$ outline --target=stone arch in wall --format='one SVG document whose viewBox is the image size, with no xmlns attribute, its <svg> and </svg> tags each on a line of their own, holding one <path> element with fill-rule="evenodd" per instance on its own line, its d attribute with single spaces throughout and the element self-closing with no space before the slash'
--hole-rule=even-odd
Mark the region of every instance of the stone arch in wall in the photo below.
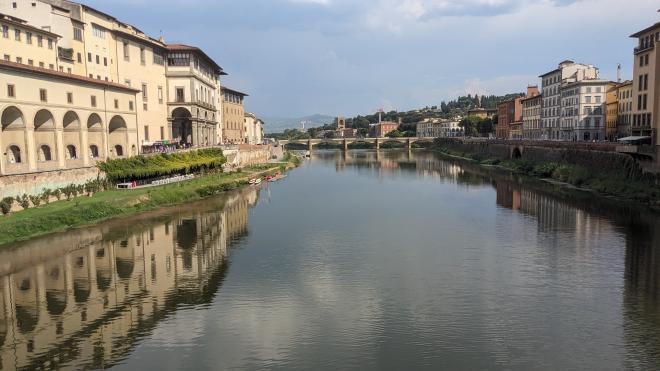
<svg viewBox="0 0 660 371">
<path fill-rule="evenodd" d="M 125 156 L 125 150 L 128 146 L 127 139 L 127 133 L 128 129 L 125 121 L 122 116 L 116 115 L 110 121 L 108 126 L 109 140 L 111 151 L 113 151 L 115 157 L 121 157 Z"/>
<path fill-rule="evenodd" d="M 0 142 L 4 150 L 1 154 L 0 161 L 11 166 L 26 166 L 27 158 L 25 150 L 27 147 L 27 143 L 25 135 L 26 122 L 22 111 L 15 106 L 9 106 L 0 112 Z"/>
<path fill-rule="evenodd" d="M 522 158 L 522 149 L 518 147 L 514 147 L 511 152 L 511 158 L 514 159 L 518 159 Z"/>
<path fill-rule="evenodd" d="M 104 135 L 103 131 L 104 129 L 103 122 L 100 116 L 95 113 L 91 113 L 87 120 L 87 135 L 89 147 L 89 154 L 90 158 L 95 159 L 105 157 L 105 150 L 103 137 Z M 93 151 L 93 146 L 96 151 Z"/>
<path fill-rule="evenodd" d="M 42 109 L 36 112 L 33 122 L 34 128 L 34 139 L 37 146 L 37 162 L 48 162 L 56 160 L 57 148 L 57 144 L 55 134 L 56 123 L 53 115 L 48 109 Z"/>
<path fill-rule="evenodd" d="M 191 113 L 186 108 L 180 107 L 173 110 L 171 115 L 172 119 L 172 141 L 178 143 L 185 145 L 190 145 L 194 144 L 193 142 Z"/>
<path fill-rule="evenodd" d="M 80 120 L 78 114 L 73 111 L 68 111 L 64 116 L 62 121 L 64 130 L 67 131 L 74 130 L 78 131 L 80 128 Z"/>
<path fill-rule="evenodd" d="M 67 160 L 72 160 L 77 159 L 77 148 L 76 146 L 72 144 L 68 144 L 65 149 L 65 155 Z"/>
</svg>

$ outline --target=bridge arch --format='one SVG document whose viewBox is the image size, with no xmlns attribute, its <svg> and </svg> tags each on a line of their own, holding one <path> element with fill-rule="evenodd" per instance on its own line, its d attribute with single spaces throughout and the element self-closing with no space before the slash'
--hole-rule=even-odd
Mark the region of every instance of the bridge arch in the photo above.
<svg viewBox="0 0 660 371">
<path fill-rule="evenodd" d="M 523 148 L 521 147 L 516 146 L 512 148 L 510 158 L 513 159 L 521 159 L 523 154 Z"/>
</svg>

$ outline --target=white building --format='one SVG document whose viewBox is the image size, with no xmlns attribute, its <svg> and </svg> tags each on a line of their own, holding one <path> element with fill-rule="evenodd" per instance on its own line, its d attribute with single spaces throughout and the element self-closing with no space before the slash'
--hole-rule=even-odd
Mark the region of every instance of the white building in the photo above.
<svg viewBox="0 0 660 371">
<path fill-rule="evenodd" d="M 263 121 L 256 116 L 255 114 L 251 113 L 245 113 L 244 122 L 244 143 L 254 145 L 263 144 L 264 131 L 263 126 Z"/>
<path fill-rule="evenodd" d="M 593 79 L 573 82 L 563 85 L 560 90 L 561 100 L 561 111 L 559 139 L 569 141 L 581 141 L 604 140 L 606 137 L 605 115 L 606 111 L 606 93 L 615 83 L 602 80 Z"/>
<path fill-rule="evenodd" d="M 546 73 L 540 76 L 542 80 L 542 94 L 541 129 L 542 135 L 541 139 L 546 139 L 557 140 L 561 139 L 561 130 L 560 126 L 561 118 L 561 87 L 566 84 L 587 79 L 597 79 L 600 71 L 592 65 L 580 64 L 567 60 L 560 63 L 557 69 Z"/>
<path fill-rule="evenodd" d="M 416 128 L 417 136 L 421 138 L 427 137 L 440 138 L 460 137 L 464 136 L 464 129 L 459 124 L 460 120 L 449 120 L 437 119 L 426 119 L 423 121 L 418 123 Z"/>
</svg>

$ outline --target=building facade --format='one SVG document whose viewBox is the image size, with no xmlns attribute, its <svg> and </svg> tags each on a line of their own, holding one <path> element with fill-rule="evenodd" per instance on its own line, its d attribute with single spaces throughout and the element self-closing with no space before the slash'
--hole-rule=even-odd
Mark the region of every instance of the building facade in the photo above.
<svg viewBox="0 0 660 371">
<path fill-rule="evenodd" d="M 560 63 L 557 69 L 548 72 L 540 76 L 542 83 L 542 87 L 541 91 L 543 96 L 542 102 L 541 121 L 542 139 L 558 140 L 561 139 L 561 90 L 562 86 L 568 83 L 588 79 L 597 79 L 599 74 L 598 69 L 591 65 L 581 64 L 568 60 Z"/>
<path fill-rule="evenodd" d="M 25 0 L 7 1 L 1 0 L 0 9 L 3 31 L 7 28 L 7 37 L 0 37 L 1 48 L 12 52 L 4 55 L 5 59 L 37 67 L 122 85 L 140 91 L 140 95 L 133 103 L 133 110 L 138 122 L 135 134 L 139 152 L 146 151 L 155 142 L 172 142 L 187 147 L 209 146 L 221 142 L 220 82 L 219 77 L 225 73 L 214 61 L 198 48 L 178 44 L 168 45 L 162 37 L 158 39 L 150 37 L 134 26 L 123 22 L 110 15 L 80 3 L 64 0 Z M 22 23 L 21 36 L 10 35 Z"/>
<path fill-rule="evenodd" d="M 561 99 L 561 108 L 560 131 L 558 139 L 568 141 L 597 141 L 606 139 L 605 115 L 606 103 L 606 96 L 608 89 L 614 86 L 614 83 L 608 81 L 593 79 L 588 80 L 581 80 L 564 84 L 560 89 Z"/>
<path fill-rule="evenodd" d="M 522 98 L 514 98 L 498 104 L 498 122 L 496 128 L 496 137 L 499 139 L 511 139 L 513 134 L 517 139 L 522 136 L 522 109 L 521 102 Z"/>
<path fill-rule="evenodd" d="M 657 134 L 659 122 L 658 116 L 660 109 L 660 104 L 658 92 L 660 88 L 660 64 L 659 58 L 660 49 L 655 46 L 660 40 L 660 22 L 630 36 L 637 39 L 638 43 L 634 50 L 633 89 L 632 97 L 633 103 L 632 120 L 631 131 L 633 136 L 651 136 L 653 144 L 657 144 Z"/>
<path fill-rule="evenodd" d="M 0 147 L 2 151 L 0 161 L 0 175 L 9 175 L 95 166 L 95 161 L 138 154 L 137 128 L 138 124 L 134 104 L 138 91 L 123 85 L 47 69 L 11 62 L 0 61 Z"/>
<path fill-rule="evenodd" d="M 617 85 L 617 100 L 618 104 L 617 115 L 617 127 L 618 137 L 621 138 L 627 137 L 632 135 L 631 126 L 632 122 L 633 90 L 632 92 L 633 84 L 631 80 L 630 80 Z"/>
<path fill-rule="evenodd" d="M 252 145 L 256 145 L 263 144 L 264 132 L 263 125 L 263 121 L 257 117 L 252 113 L 246 113 L 244 120 L 244 143 Z"/>
<path fill-rule="evenodd" d="M 473 108 L 475 109 L 469 109 L 467 113 L 468 117 L 473 116 L 478 117 L 482 119 L 490 118 L 494 116 L 498 113 L 498 109 L 496 109 L 495 109 Z"/>
<path fill-rule="evenodd" d="M 459 125 L 459 121 L 455 120 L 433 119 L 425 119 L 424 121 L 417 123 L 416 131 L 417 137 L 424 138 L 443 138 L 460 137 L 464 136 L 464 128 Z"/>
<path fill-rule="evenodd" d="M 605 121 L 606 125 L 606 140 L 610 141 L 614 141 L 618 139 L 618 129 L 617 125 L 618 115 L 618 84 L 612 84 L 610 88 L 607 90 L 606 95 Z"/>
<path fill-rule="evenodd" d="M 541 116 L 542 94 L 532 95 L 521 100 L 522 110 L 523 132 L 522 134 L 524 139 L 538 140 L 542 139 L 541 120 Z"/>
<path fill-rule="evenodd" d="M 378 123 L 370 125 L 370 136 L 378 138 L 384 137 L 388 134 L 398 129 L 400 123 L 395 122 L 391 121 L 383 121 Z"/>
<path fill-rule="evenodd" d="M 238 91 L 230 89 L 226 87 L 221 87 L 222 97 L 223 132 L 222 136 L 225 144 L 237 144 L 244 143 L 245 137 L 245 127 L 244 123 L 245 117 L 244 98 L 248 95 Z"/>
</svg>

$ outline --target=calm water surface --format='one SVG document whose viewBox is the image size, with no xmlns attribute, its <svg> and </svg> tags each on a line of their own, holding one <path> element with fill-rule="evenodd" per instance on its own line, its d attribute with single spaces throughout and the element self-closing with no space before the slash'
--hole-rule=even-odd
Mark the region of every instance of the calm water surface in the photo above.
<svg viewBox="0 0 660 371">
<path fill-rule="evenodd" d="M 282 182 L 243 190 L 212 200 L 35 240 L 0 251 L 0 367 L 4 370 L 40 368 L 196 369 L 385 369 L 460 369 L 557 370 L 660 369 L 660 240 L 656 238 L 660 219 L 652 215 L 580 194 L 557 196 L 557 190 L 465 164 L 449 162 L 426 152 L 319 152 Z"/>
</svg>

